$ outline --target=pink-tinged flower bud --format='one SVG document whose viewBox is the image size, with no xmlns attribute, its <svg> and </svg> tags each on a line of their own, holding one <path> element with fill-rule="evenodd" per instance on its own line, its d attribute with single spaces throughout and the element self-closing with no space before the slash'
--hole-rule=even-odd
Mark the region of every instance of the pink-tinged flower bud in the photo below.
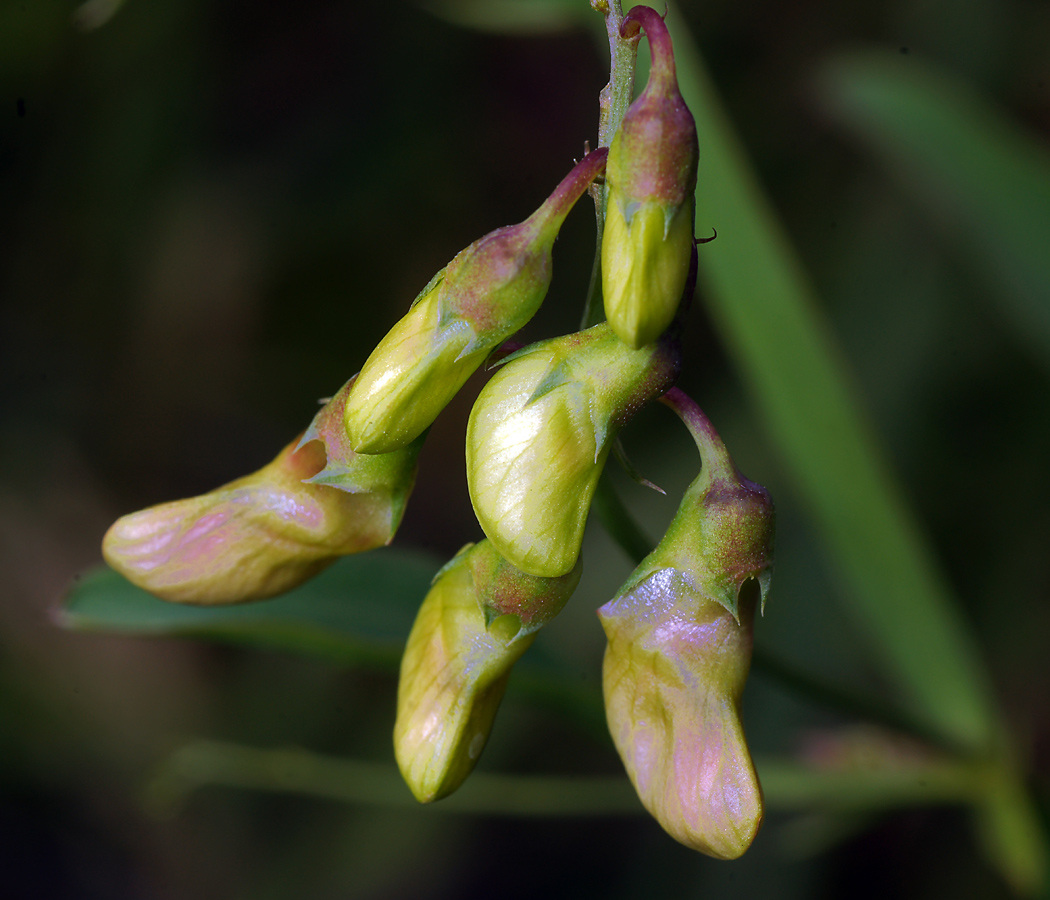
<svg viewBox="0 0 1050 900">
<path fill-rule="evenodd" d="M 541 305 L 552 277 L 551 249 L 567 213 L 590 184 L 604 169 L 607 150 L 599 149 L 582 159 L 536 212 L 521 224 L 497 229 L 467 247 L 431 280 L 407 313 L 382 340 L 365 363 L 346 406 L 345 425 L 352 446 L 359 452 L 379 453 L 397 450 L 421 435 L 490 352 L 529 321 Z"/>
<path fill-rule="evenodd" d="M 641 406 L 663 393 L 677 377 L 679 355 L 676 343 L 667 340 L 634 350 L 618 339 L 605 322 L 583 332 L 541 342 L 514 353 L 481 392 L 468 421 L 466 452 L 468 485 L 473 507 L 483 530 L 502 555 L 526 573 L 554 578 L 570 571 L 576 562 L 592 497 L 617 431 Z"/>
<path fill-rule="evenodd" d="M 415 479 L 416 462 L 422 439 L 403 450 L 382 456 L 358 455 L 349 448 L 342 427 L 343 408 L 352 380 L 319 412 L 301 440 L 293 441 L 269 464 L 255 473 L 201 496 L 163 504 L 122 517 L 106 533 L 102 550 L 107 563 L 135 584 L 168 601 L 196 604 L 226 604 L 266 598 L 289 590 L 314 575 L 342 555 L 365 551 L 391 542 Z"/>
<path fill-rule="evenodd" d="M 560 611 L 579 582 L 581 566 L 561 578 L 547 579 L 526 575 L 501 558 L 488 540 L 465 548 L 439 572 L 419 612 L 407 642 L 400 673 L 397 716 L 394 733 L 395 755 L 404 778 L 418 801 L 429 802 L 451 794 L 473 770 L 487 739 L 512 667 L 535 638 L 535 632 Z"/>
<path fill-rule="evenodd" d="M 633 37 L 644 26 L 653 55 L 647 87 L 629 108 L 611 144 L 607 165 L 608 202 L 601 254 L 603 296 L 607 320 L 620 338 L 635 349 L 656 339 L 673 321 L 686 285 L 694 234 L 694 198 L 698 159 L 698 144 L 695 123 L 678 90 L 671 41 L 662 18 L 654 10 L 643 6 L 631 9 L 621 24 L 621 37 Z"/>
<path fill-rule="evenodd" d="M 687 490 L 677 514 L 661 544 L 638 567 L 616 597 L 598 611 L 609 642 L 602 673 L 607 715 L 612 737 L 644 805 L 674 838 L 714 858 L 733 859 L 750 846 L 763 818 L 762 794 L 741 726 L 740 702 L 750 663 L 754 612 L 767 593 L 772 564 L 773 508 L 766 490 L 740 476 L 708 420 L 677 388 L 669 393 L 669 402 L 687 419 L 701 449 L 704 470 Z"/>
</svg>

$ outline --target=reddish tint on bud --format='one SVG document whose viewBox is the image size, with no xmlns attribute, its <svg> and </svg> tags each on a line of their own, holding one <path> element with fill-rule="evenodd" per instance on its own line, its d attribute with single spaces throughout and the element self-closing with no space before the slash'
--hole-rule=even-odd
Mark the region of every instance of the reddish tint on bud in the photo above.
<svg viewBox="0 0 1050 900">
<path fill-rule="evenodd" d="M 109 565 L 137 585 L 168 601 L 196 604 L 226 604 L 266 598 L 296 587 L 342 555 L 365 551 L 389 543 L 395 533 L 414 480 L 420 441 L 400 452 L 372 458 L 352 453 L 341 433 L 342 409 L 350 382 L 320 411 L 303 437 L 285 447 L 272 462 L 255 473 L 201 496 L 163 504 L 124 516 L 109 529 L 103 541 L 103 554 Z"/>
<path fill-rule="evenodd" d="M 692 198 L 697 178 L 698 144 L 695 122 L 679 91 L 672 42 L 662 17 L 654 10 L 645 6 L 637 6 L 630 10 L 621 23 L 620 34 L 625 39 L 635 38 L 643 27 L 649 42 L 652 60 L 646 87 L 626 112 L 610 150 L 607 177 L 626 205 L 653 200 L 666 207 L 675 207 Z"/>
<path fill-rule="evenodd" d="M 630 10 L 621 24 L 621 37 L 634 38 L 644 26 L 653 57 L 647 86 L 626 113 L 610 147 L 606 176 L 608 191 L 607 215 L 602 245 L 602 281 L 606 316 L 619 337 L 634 348 L 656 339 L 672 323 L 685 287 L 693 243 L 694 195 L 697 174 L 698 144 L 694 121 L 678 90 L 672 44 L 663 20 L 653 9 L 642 6 Z"/>
<path fill-rule="evenodd" d="M 346 407 L 345 422 L 351 445 L 360 452 L 381 453 L 399 449 L 416 438 L 429 426 L 487 355 L 532 318 L 546 295 L 552 275 L 551 249 L 561 226 L 575 202 L 604 169 L 607 151 L 603 148 L 590 153 L 573 168 L 539 209 L 523 223 L 495 230 L 464 249 L 426 286 L 411 308 L 378 345 L 365 363 Z"/>
<path fill-rule="evenodd" d="M 698 851 L 722 859 L 738 858 L 750 846 L 764 816 L 761 790 L 744 737 L 739 705 L 750 662 L 752 623 L 758 591 L 752 592 L 741 606 L 739 622 L 716 602 L 703 597 L 690 582 L 687 574 L 673 568 L 663 568 L 629 587 L 598 611 L 608 642 L 603 669 L 603 688 L 610 733 L 643 805 L 676 840 Z"/>
</svg>

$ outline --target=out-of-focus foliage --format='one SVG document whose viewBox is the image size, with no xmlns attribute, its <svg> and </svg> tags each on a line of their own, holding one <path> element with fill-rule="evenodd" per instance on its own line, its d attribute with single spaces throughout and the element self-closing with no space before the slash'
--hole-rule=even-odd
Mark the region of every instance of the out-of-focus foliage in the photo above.
<svg viewBox="0 0 1050 900">
<path fill-rule="evenodd" d="M 45 613 L 73 574 L 98 561 L 98 542 L 108 522 L 131 509 L 208 490 L 264 463 L 352 373 L 433 272 L 472 238 L 528 214 L 591 139 L 607 64 L 587 17 L 560 1 L 552 29 L 535 24 L 554 3 L 457 4 L 460 24 L 472 9 L 487 9 L 486 32 L 465 30 L 410 4 L 127 2 L 93 31 L 74 25 L 77 3 L 9 3 L 0 5 L 0 370 L 5 401 L 0 428 L 0 554 L 7 589 L 0 610 L 0 781 L 5 891 L 20 896 L 188 897 L 413 896 L 533 896 L 538 890 L 569 896 L 1007 896 L 1007 887 L 977 853 L 961 810 L 927 807 L 890 815 L 814 805 L 814 783 L 762 761 L 792 753 L 824 771 L 830 797 L 855 798 L 837 779 L 876 769 L 868 797 L 898 797 L 927 752 L 899 739 L 842 730 L 853 721 L 756 672 L 744 701 L 745 723 L 773 798 L 809 797 L 804 814 L 774 813 L 749 854 L 731 867 L 689 854 L 641 816 L 570 821 L 445 816 L 403 807 L 338 805 L 212 789 L 191 795 L 173 819 L 151 819 L 140 798 L 159 761 L 197 735 L 261 748 L 297 745 L 325 754 L 391 763 L 394 681 L 372 671 L 200 643 L 69 634 L 50 628 Z M 768 197 L 811 280 L 859 399 L 959 603 L 959 611 L 1046 816 L 1050 505 L 1050 382 L 1046 379 L 1039 192 L 1050 129 L 1050 12 L 1026 2 L 794 4 L 683 2 L 671 22 L 691 33 Z M 682 382 L 712 416 L 744 472 L 770 486 L 778 508 L 778 563 L 772 602 L 756 629 L 759 646 L 843 687 L 898 705 L 902 695 L 849 610 L 850 590 L 809 523 L 805 484 L 767 438 L 768 401 L 754 404 L 706 318 L 703 292 L 687 333 L 690 363 Z M 560 675 L 511 692 L 477 775 L 617 776 L 622 770 L 594 714 L 603 637 L 592 611 L 611 597 L 632 564 L 593 528 L 580 593 L 532 649 Z M 434 427 L 398 543 L 448 556 L 478 534 L 464 489 L 462 434 L 479 375 Z M 657 410 L 623 433 L 634 462 L 669 491 L 663 499 L 619 480 L 652 535 L 662 532 L 697 464 L 688 438 Z M 528 338 L 573 330 L 590 272 L 594 227 L 584 209 L 571 216 L 554 251 L 559 277 Z M 717 227 L 725 251 L 753 263 L 732 235 L 739 210 L 721 209 L 701 156 L 698 232 Z M 977 774 L 947 769 L 928 779 L 933 800 L 954 796 Z M 865 528 L 866 503 L 844 478 L 830 502 Z M 829 438 L 828 466 L 842 462 Z"/>
</svg>

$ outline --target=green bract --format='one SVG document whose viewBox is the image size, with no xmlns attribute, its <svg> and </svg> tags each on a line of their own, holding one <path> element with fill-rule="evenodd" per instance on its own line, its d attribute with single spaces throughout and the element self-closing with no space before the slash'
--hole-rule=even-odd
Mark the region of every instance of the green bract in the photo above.
<svg viewBox="0 0 1050 900">
<path fill-rule="evenodd" d="M 120 518 L 108 531 L 102 544 L 106 562 L 135 584 L 168 601 L 199 604 L 226 604 L 266 598 L 283 592 L 305 581 L 342 555 L 365 551 L 391 542 L 415 480 L 417 458 L 422 440 L 396 453 L 372 457 L 355 454 L 347 445 L 341 427 L 343 404 L 353 382 L 349 383 L 319 412 L 303 437 L 285 447 L 275 460 L 257 472 L 201 496 L 162 504 Z"/>
<path fill-rule="evenodd" d="M 583 158 L 535 213 L 521 224 L 497 229 L 464 249 L 427 285 L 404 318 L 397 323 L 367 359 L 346 405 L 345 424 L 351 445 L 360 453 L 383 453 L 398 449 L 420 436 L 490 352 L 530 320 L 544 300 L 551 278 L 551 249 L 566 215 L 578 198 L 604 168 L 607 151 L 601 148 Z"/>
<path fill-rule="evenodd" d="M 512 667 L 536 637 L 534 633 L 563 607 L 579 581 L 581 566 L 559 579 L 546 579 L 525 575 L 503 560 L 488 541 L 466 547 L 436 577 L 412 628 L 402 661 L 394 738 L 396 758 L 405 780 L 418 800 L 429 803 L 454 791 L 472 770 L 484 747 Z"/>
<path fill-rule="evenodd" d="M 635 351 L 619 340 L 605 322 L 586 331 L 537 343 L 511 357 L 481 392 L 468 421 L 466 452 L 468 485 L 474 510 L 486 535 L 506 558 L 526 573 L 551 577 L 567 573 L 576 563 L 591 500 L 616 432 L 638 408 L 667 390 L 677 373 L 678 347 L 670 342 L 652 344 Z"/>
<path fill-rule="evenodd" d="M 601 250 L 602 284 L 607 319 L 620 338 L 635 349 L 656 339 L 672 322 L 681 301 L 693 246 L 694 204 L 698 157 L 696 125 L 678 90 L 671 41 L 661 17 L 648 7 L 636 7 L 624 19 L 620 33 L 626 38 L 638 33 L 640 25 L 645 27 L 654 59 L 646 88 L 627 111 L 610 147 L 606 175 L 608 190 L 607 215 Z"/>
</svg>

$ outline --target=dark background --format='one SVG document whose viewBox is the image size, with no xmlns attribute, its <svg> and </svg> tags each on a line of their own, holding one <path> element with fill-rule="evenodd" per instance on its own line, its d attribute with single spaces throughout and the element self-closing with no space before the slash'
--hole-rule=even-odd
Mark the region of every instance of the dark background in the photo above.
<svg viewBox="0 0 1050 900">
<path fill-rule="evenodd" d="M 144 812 L 141 790 L 156 762 L 186 739 L 202 736 L 390 760 L 394 678 L 262 652 L 188 642 L 64 634 L 47 617 L 73 574 L 99 561 L 99 540 L 113 518 L 138 507 L 205 491 L 265 464 L 352 373 L 432 274 L 475 237 L 529 215 L 596 135 L 596 100 L 609 64 L 592 28 L 512 37 L 466 31 L 409 3 L 132 0 L 96 29 L 65 0 L 0 0 L 0 889 L 6 896 L 79 898 L 722 897 L 1003 897 L 1009 892 L 978 854 L 962 811 L 919 811 L 839 822 L 833 831 L 775 813 L 744 861 L 720 864 L 679 847 L 648 819 L 488 820 L 206 789 L 170 820 Z M 1050 764 L 1047 645 L 1050 568 L 1050 395 L 1046 367 L 991 310 L 990 292 L 906 194 L 820 113 L 808 84 L 820 62 L 845 46 L 868 43 L 937 62 L 975 86 L 1040 141 L 1050 136 L 1050 4 L 1033 0 L 857 2 L 689 2 L 680 4 L 761 178 L 810 272 L 889 455 L 926 524 L 989 663 L 1004 711 L 1045 790 Z M 877 686 L 878 677 L 753 408 L 698 303 L 689 325 L 684 385 L 710 411 L 746 474 L 772 488 L 779 513 L 778 580 L 759 638 L 829 676 Z M 434 427 L 398 542 L 448 556 L 479 535 L 466 492 L 461 439 L 478 375 Z M 619 771 L 612 745 L 511 694 L 481 766 L 496 771 L 599 774 Z M 644 474 L 670 489 L 666 500 L 619 480 L 653 535 L 659 534 L 697 465 L 688 438 L 656 410 L 624 436 Z M 584 587 L 545 639 L 552 651 L 574 656 L 597 685 L 602 636 L 593 615 L 631 567 L 601 534 L 590 534 Z M 581 203 L 555 246 L 555 284 L 527 339 L 575 329 L 592 262 L 593 216 Z M 745 708 L 756 752 L 790 752 L 836 717 L 756 675 Z"/>
</svg>

